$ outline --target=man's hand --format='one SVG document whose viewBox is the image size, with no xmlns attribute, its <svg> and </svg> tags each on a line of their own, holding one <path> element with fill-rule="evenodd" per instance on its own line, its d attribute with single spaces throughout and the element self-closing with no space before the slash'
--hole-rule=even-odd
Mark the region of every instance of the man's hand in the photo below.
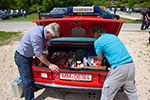
<svg viewBox="0 0 150 100">
<path fill-rule="evenodd" d="M 40 61 L 49 67 L 52 71 L 57 73 L 59 69 L 57 65 L 50 63 L 43 54 L 38 56 L 37 56 L 39 60 L 40 58 Z"/>
<path fill-rule="evenodd" d="M 99 54 L 98 56 L 97 54 L 97 60 L 98 58 L 101 62 L 103 59 L 103 55 Z"/>
<path fill-rule="evenodd" d="M 58 73 L 59 71 L 57 70 L 59 70 L 58 66 L 54 64 L 51 64 L 48 66 L 53 72 Z"/>
</svg>

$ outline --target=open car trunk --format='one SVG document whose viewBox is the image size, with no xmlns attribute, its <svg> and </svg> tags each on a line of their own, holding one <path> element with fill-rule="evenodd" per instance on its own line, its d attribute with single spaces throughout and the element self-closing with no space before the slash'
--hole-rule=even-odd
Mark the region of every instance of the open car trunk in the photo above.
<svg viewBox="0 0 150 100">
<path fill-rule="evenodd" d="M 74 37 L 65 37 L 63 38 L 56 38 L 48 41 L 48 52 L 47 59 L 52 63 L 57 65 L 60 69 L 61 70 L 75 70 L 80 69 L 82 71 L 87 70 L 92 71 L 99 71 L 103 70 L 104 71 L 108 71 L 107 68 L 110 67 L 109 64 L 106 59 L 101 62 L 97 62 L 97 66 L 95 62 L 99 60 L 96 58 L 96 54 L 94 50 L 94 43 L 95 39 L 93 38 Z M 43 64 L 38 60 L 35 63 L 35 67 L 45 68 L 49 68 L 47 66 Z"/>
<path fill-rule="evenodd" d="M 95 38 L 93 38 L 92 30 L 91 29 L 96 26 L 98 25 L 105 29 L 107 33 L 114 34 L 117 36 L 121 28 L 122 24 L 124 21 L 117 20 L 105 19 L 97 17 L 81 16 L 72 16 L 70 17 L 55 19 L 49 19 L 33 21 L 34 23 L 35 21 L 37 25 L 43 25 L 45 26 L 51 23 L 55 22 L 59 24 L 60 26 L 60 37 L 48 41 L 48 50 L 47 59 L 52 63 L 56 64 L 59 68 L 59 73 L 53 73 L 48 67 L 43 64 L 37 59 L 34 60 L 32 64 L 33 74 L 33 79 L 35 82 L 35 84 L 52 87 L 62 88 L 79 89 L 91 89 L 98 90 L 102 88 L 103 86 L 104 81 L 109 71 L 108 68 L 110 66 L 106 59 L 103 60 L 105 61 L 100 62 L 96 57 L 95 51 L 94 48 L 94 44 Z"/>
</svg>

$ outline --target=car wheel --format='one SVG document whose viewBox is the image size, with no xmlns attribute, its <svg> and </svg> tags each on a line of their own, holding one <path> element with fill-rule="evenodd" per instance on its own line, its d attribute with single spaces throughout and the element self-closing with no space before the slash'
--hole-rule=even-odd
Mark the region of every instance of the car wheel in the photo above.
<svg viewBox="0 0 150 100">
<path fill-rule="evenodd" d="M 118 18 L 116 17 L 112 18 L 115 20 L 118 20 Z"/>
</svg>

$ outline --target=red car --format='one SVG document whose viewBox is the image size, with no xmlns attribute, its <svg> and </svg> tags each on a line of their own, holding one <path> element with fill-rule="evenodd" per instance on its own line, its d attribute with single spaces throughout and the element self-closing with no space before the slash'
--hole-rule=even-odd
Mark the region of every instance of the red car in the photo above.
<svg viewBox="0 0 150 100">
<path fill-rule="evenodd" d="M 114 34 L 115 34 L 117 37 L 119 33 L 123 23 L 125 23 L 125 21 L 120 20 L 106 19 L 96 16 L 68 16 L 64 18 L 52 19 L 36 20 L 32 22 L 35 22 L 38 26 L 42 25 L 46 26 L 48 24 L 55 22 L 59 24 L 60 26 L 60 37 L 48 41 L 47 43 L 48 49 L 48 53 L 47 58 L 48 58 L 50 62 L 54 63 L 59 66 L 59 73 L 53 73 L 48 67 L 41 63 L 38 59 L 34 59 L 33 64 L 32 62 L 33 76 L 33 81 L 34 79 L 36 85 L 51 87 L 58 88 L 72 89 L 99 90 L 103 87 L 103 84 L 107 75 L 108 74 L 110 65 L 109 64 L 105 58 L 105 61 L 101 63 L 97 61 L 95 57 L 96 55 L 94 49 L 94 43 L 95 39 L 91 33 L 91 29 L 97 25 L 99 25 L 105 29 L 107 33 Z"/>
</svg>

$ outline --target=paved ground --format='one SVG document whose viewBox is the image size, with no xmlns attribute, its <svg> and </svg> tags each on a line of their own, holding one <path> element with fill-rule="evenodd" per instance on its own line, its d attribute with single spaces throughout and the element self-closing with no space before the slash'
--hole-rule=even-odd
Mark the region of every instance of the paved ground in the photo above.
<svg viewBox="0 0 150 100">
<path fill-rule="evenodd" d="M 142 16 L 140 13 L 135 13 L 127 14 L 123 12 L 117 11 L 116 14 L 117 14 L 121 17 L 130 19 L 135 20 L 141 20 Z"/>
<path fill-rule="evenodd" d="M 137 24 L 129 23 L 124 23 L 121 29 L 123 31 L 140 31 L 141 24 Z"/>
<path fill-rule="evenodd" d="M 31 22 L 0 22 L 0 30 L 3 31 L 24 31 L 29 29 L 35 26 L 36 26 L 36 24 Z"/>
</svg>

